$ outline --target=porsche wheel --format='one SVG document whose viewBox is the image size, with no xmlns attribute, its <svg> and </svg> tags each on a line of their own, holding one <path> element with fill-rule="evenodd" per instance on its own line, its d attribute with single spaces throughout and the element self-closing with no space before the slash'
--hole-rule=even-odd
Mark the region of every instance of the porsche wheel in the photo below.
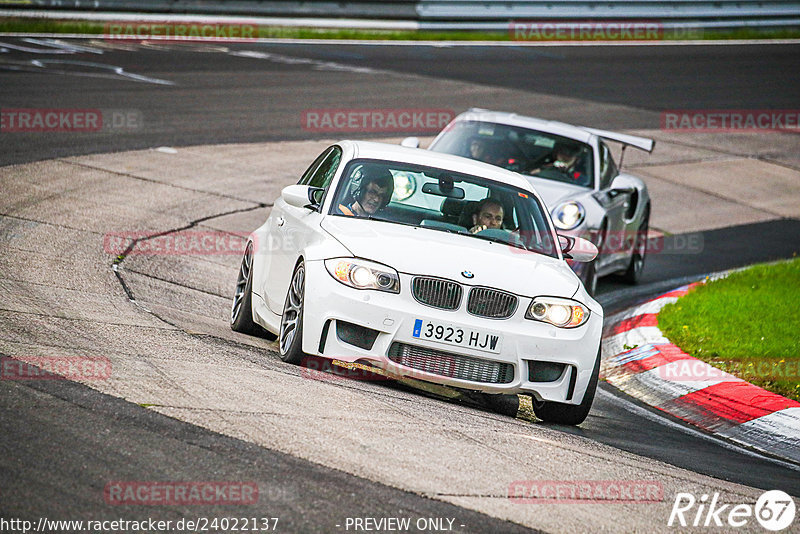
<svg viewBox="0 0 800 534">
<path fill-rule="evenodd" d="M 301 260 L 295 268 L 287 294 L 280 325 L 279 342 L 279 350 L 281 359 L 288 363 L 298 364 L 302 361 L 304 354 L 302 350 L 302 330 L 304 297 L 305 275 L 304 264 Z"/>
<path fill-rule="evenodd" d="M 629 266 L 626 271 L 622 274 L 622 279 L 629 284 L 636 284 L 640 280 L 644 265 L 647 246 L 647 235 L 649 227 L 649 206 L 643 217 L 643 221 L 638 230 Z"/>
<path fill-rule="evenodd" d="M 533 409 L 536 416 L 540 419 L 546 422 L 568 425 L 577 425 L 583 422 L 589 414 L 595 395 L 599 379 L 600 359 L 600 348 L 598 352 L 596 359 L 591 378 L 581 403 L 576 405 L 547 401 L 533 401 Z"/>
<path fill-rule="evenodd" d="M 586 265 L 583 271 L 582 281 L 587 292 L 590 296 L 595 297 L 598 282 L 597 269 L 597 262 L 599 261 L 606 235 L 606 221 L 603 221 L 600 229 L 597 234 L 595 246 L 597 247 L 598 251 L 597 257 L 591 262 Z"/>
<path fill-rule="evenodd" d="M 582 281 L 587 292 L 590 296 L 594 297 L 597 287 L 597 283 L 598 279 L 596 271 L 596 260 L 595 260 L 586 265 L 583 276 Z"/>
</svg>

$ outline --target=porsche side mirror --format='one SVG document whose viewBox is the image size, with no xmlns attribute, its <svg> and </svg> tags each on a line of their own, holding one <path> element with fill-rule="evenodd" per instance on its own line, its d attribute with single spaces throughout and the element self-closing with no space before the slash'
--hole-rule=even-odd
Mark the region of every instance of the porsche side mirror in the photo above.
<svg viewBox="0 0 800 534">
<path fill-rule="evenodd" d="M 629 181 L 623 178 L 621 180 L 619 176 L 612 181 L 608 193 L 610 197 L 614 197 L 623 194 L 633 194 L 635 191 L 635 187 L 631 185 Z"/>
<path fill-rule="evenodd" d="M 413 148 L 419 148 L 420 144 L 420 142 L 419 138 L 415 137 L 407 137 L 400 142 L 401 146 Z"/>
<path fill-rule="evenodd" d="M 319 208 L 319 203 L 321 199 L 324 189 L 305 185 L 296 184 L 285 187 L 281 192 L 281 196 L 288 205 L 296 207 L 313 209 L 315 210 Z"/>
<path fill-rule="evenodd" d="M 559 244 L 565 259 L 571 259 L 578 262 L 589 262 L 595 259 L 598 253 L 597 247 L 590 241 L 584 238 L 569 236 L 558 234 Z"/>
</svg>

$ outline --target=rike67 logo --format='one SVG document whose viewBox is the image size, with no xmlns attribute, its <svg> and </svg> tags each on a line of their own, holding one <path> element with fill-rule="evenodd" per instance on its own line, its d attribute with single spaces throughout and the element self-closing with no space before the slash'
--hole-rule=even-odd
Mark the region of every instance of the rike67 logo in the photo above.
<svg viewBox="0 0 800 534">
<path fill-rule="evenodd" d="M 748 525 L 754 517 L 763 528 L 772 531 L 781 531 L 793 524 L 795 518 L 796 508 L 794 500 L 785 492 L 778 490 L 771 490 L 762 494 L 754 505 L 748 504 L 720 504 L 719 499 L 719 493 L 715 492 L 711 498 L 706 494 L 701 495 L 699 499 L 690 493 L 678 493 L 672 508 L 668 522 L 668 526 L 719 527 L 732 527 L 736 528 Z"/>
</svg>

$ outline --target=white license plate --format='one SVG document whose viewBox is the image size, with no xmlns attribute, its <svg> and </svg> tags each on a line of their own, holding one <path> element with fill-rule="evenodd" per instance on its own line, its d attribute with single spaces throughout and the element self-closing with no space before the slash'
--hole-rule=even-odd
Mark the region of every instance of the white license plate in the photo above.
<svg viewBox="0 0 800 534">
<path fill-rule="evenodd" d="M 488 332 L 459 327 L 421 319 L 415 319 L 412 335 L 415 338 L 452 345 L 460 347 L 480 350 L 493 353 L 501 353 L 502 336 Z"/>
</svg>

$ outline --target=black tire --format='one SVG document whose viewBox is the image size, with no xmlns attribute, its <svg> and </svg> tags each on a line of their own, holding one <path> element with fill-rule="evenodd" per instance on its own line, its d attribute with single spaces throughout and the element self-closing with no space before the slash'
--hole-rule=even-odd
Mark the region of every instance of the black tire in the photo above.
<svg viewBox="0 0 800 534">
<path fill-rule="evenodd" d="M 299 364 L 306 355 L 302 350 L 302 331 L 304 300 L 305 272 L 304 264 L 301 260 L 295 267 L 287 294 L 283 311 L 278 339 L 279 343 L 279 354 L 282 360 L 288 363 Z"/>
<path fill-rule="evenodd" d="M 534 412 L 538 418 L 546 422 L 568 425 L 577 425 L 583 422 L 589 414 L 595 395 L 599 379 L 600 359 L 600 348 L 598 352 L 592 375 L 583 399 L 580 404 L 574 405 L 555 402 L 541 401 L 533 400 L 533 408 Z"/>
<path fill-rule="evenodd" d="M 598 251 L 597 257 L 587 265 L 581 278 L 583 284 L 587 292 L 590 296 L 594 296 L 596 292 L 598 280 L 597 271 L 597 262 L 600 258 L 605 241 L 607 229 L 607 221 L 604 220 L 601 225 L 595 245 L 597 247 Z"/>
<path fill-rule="evenodd" d="M 512 417 L 516 417 L 519 409 L 520 400 L 518 394 L 494 394 L 482 393 L 481 395 L 489 409 L 496 413 Z"/>
<path fill-rule="evenodd" d="M 245 334 L 264 337 L 271 340 L 275 340 L 277 336 L 265 330 L 253 321 L 252 316 L 252 278 L 253 246 L 252 242 L 249 242 L 244 253 L 238 276 L 232 304 L 230 320 L 230 326 L 232 330 Z"/>
<path fill-rule="evenodd" d="M 647 235 L 649 227 L 649 223 L 650 211 L 648 206 L 643 217 L 643 221 L 638 230 L 633 253 L 631 257 L 631 261 L 627 269 L 621 276 L 623 281 L 629 284 L 637 284 L 641 278 L 641 275 L 644 267 L 647 245 Z"/>
<path fill-rule="evenodd" d="M 596 292 L 598 279 L 596 271 L 596 260 L 595 260 L 586 265 L 584 270 L 582 278 L 582 282 L 587 292 L 590 296 L 594 296 Z"/>
</svg>

